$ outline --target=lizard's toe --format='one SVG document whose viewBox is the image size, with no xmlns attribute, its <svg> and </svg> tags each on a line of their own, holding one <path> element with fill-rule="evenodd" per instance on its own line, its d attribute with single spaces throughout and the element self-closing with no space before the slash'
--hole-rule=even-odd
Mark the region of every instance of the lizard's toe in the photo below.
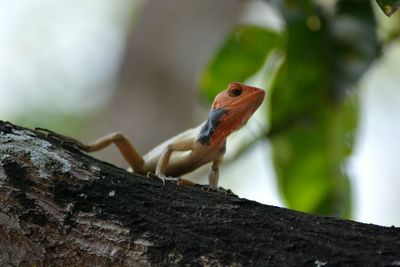
<svg viewBox="0 0 400 267">
<path fill-rule="evenodd" d="M 178 183 L 179 178 L 170 177 L 166 176 L 163 174 L 156 174 L 155 177 L 156 177 L 162 181 L 165 186 L 165 182 L 168 181 L 176 181 Z"/>
</svg>

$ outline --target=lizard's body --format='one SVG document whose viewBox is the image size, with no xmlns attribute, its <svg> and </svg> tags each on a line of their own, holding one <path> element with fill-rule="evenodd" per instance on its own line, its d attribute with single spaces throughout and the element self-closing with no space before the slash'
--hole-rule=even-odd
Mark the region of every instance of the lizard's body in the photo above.
<svg viewBox="0 0 400 267">
<path fill-rule="evenodd" d="M 157 146 L 143 156 L 145 162 L 142 173 L 156 173 L 157 163 L 169 145 L 185 140 L 193 140 L 193 146 L 191 150 L 183 151 L 177 151 L 172 154 L 165 175 L 175 177 L 188 173 L 224 155 L 225 149 L 225 142 L 218 146 L 214 146 L 211 148 L 196 141 L 203 125 L 203 124 L 195 128 L 186 131 L 177 135 Z"/>
<path fill-rule="evenodd" d="M 205 164 L 212 162 L 211 170 L 209 176 L 209 184 L 211 189 L 216 189 L 218 184 L 219 166 L 222 161 L 225 150 L 226 139 L 232 132 L 237 130 L 244 126 L 250 117 L 261 104 L 264 98 L 264 91 L 258 88 L 245 85 L 238 83 L 231 83 L 227 89 L 216 96 L 207 120 L 197 127 L 186 131 L 164 142 L 153 149 L 142 157 L 138 151 L 125 136 L 117 132 L 103 137 L 89 145 L 84 145 L 78 142 L 75 144 L 81 149 L 88 152 L 98 151 L 113 143 L 116 144 L 124 157 L 128 162 L 135 173 L 143 174 L 154 173 L 164 181 L 169 176 L 177 177 L 190 172 Z"/>
</svg>

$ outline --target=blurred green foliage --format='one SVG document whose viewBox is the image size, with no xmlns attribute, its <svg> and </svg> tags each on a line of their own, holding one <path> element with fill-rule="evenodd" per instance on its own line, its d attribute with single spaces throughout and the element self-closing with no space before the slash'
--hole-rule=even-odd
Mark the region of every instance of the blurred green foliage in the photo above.
<svg viewBox="0 0 400 267">
<path fill-rule="evenodd" d="M 216 94 L 229 83 L 232 82 L 232 77 L 242 81 L 255 73 L 264 65 L 266 58 L 272 49 L 276 48 L 279 34 L 271 30 L 256 26 L 240 26 L 233 30 L 224 43 L 221 48 L 202 74 L 200 81 L 203 95 L 207 100 L 212 102 Z"/>
<path fill-rule="evenodd" d="M 384 13 L 388 16 L 390 16 L 397 10 L 400 5 L 400 0 L 376 0 L 376 1 Z"/>
<path fill-rule="evenodd" d="M 378 54 L 378 47 L 375 32 L 375 20 L 370 3 L 366 1 L 346 1 L 337 1 L 336 15 L 331 16 L 316 6 L 310 7 L 300 2 L 292 3 L 291 8 L 282 10 L 286 25 L 287 44 L 283 47 L 287 58 L 280 72 L 272 95 L 270 117 L 271 128 L 277 127 L 283 123 L 297 124 L 272 140 L 274 164 L 278 176 L 280 188 L 289 206 L 296 209 L 321 214 L 338 215 L 348 217 L 350 213 L 350 192 L 348 178 L 344 170 L 344 165 L 351 151 L 357 119 L 357 111 L 355 99 L 349 98 L 352 88 Z"/>
<path fill-rule="evenodd" d="M 354 132 L 357 126 L 357 96 L 354 90 L 357 83 L 371 64 L 381 54 L 376 32 L 376 22 L 370 1 L 352 0 L 341 0 L 336 2 L 334 10 L 328 10 L 316 1 L 286 1 L 274 1 L 285 24 L 285 28 L 281 33 L 253 26 L 242 26 L 234 29 L 204 71 L 200 84 L 203 95 L 210 100 L 231 81 L 245 81 L 261 69 L 268 59 L 267 57 L 274 49 L 284 55 L 284 61 L 275 77 L 267 77 L 276 80 L 269 98 L 270 103 L 268 113 L 270 128 L 264 138 L 270 138 L 273 149 L 273 161 L 277 176 L 279 187 L 288 207 L 307 212 L 345 217 L 349 217 L 351 212 L 351 194 L 350 185 L 345 166 L 347 158 L 351 154 L 354 141 Z M 261 38 L 255 46 L 244 46 L 236 36 L 244 29 L 254 29 L 257 34 L 252 38 L 253 31 L 248 31 L 246 35 L 248 39 Z M 263 50 L 259 46 L 268 41 Z"/>
</svg>

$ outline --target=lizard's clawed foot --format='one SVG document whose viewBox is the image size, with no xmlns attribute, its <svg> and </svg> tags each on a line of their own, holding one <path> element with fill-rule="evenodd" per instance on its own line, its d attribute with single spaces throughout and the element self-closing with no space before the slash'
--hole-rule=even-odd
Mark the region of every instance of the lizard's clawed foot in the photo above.
<svg viewBox="0 0 400 267">
<path fill-rule="evenodd" d="M 165 184 L 165 182 L 168 181 L 175 181 L 177 182 L 177 186 L 178 185 L 182 184 L 180 183 L 180 179 L 178 178 L 172 177 L 168 177 L 163 174 L 155 174 L 148 172 L 146 176 L 148 177 L 152 177 L 160 179 L 162 182 L 164 186 Z"/>
<path fill-rule="evenodd" d="M 212 191 L 210 192 L 214 192 L 218 191 L 218 188 L 212 188 L 211 186 L 207 185 L 203 185 L 202 188 L 203 191 L 209 192 Z"/>
<path fill-rule="evenodd" d="M 197 184 L 192 181 L 181 177 L 174 178 L 176 177 L 168 177 L 164 175 L 160 174 L 154 174 L 150 172 L 149 172 L 145 175 L 148 177 L 160 179 L 163 182 L 164 186 L 166 181 L 171 181 L 176 182 L 176 185 L 179 186 L 193 186 Z"/>
<path fill-rule="evenodd" d="M 225 194 L 223 195 L 234 196 L 238 196 L 234 193 L 229 189 L 225 189 L 221 187 L 213 188 L 211 186 L 207 185 L 203 185 L 202 188 L 203 191 L 208 192 L 217 192 Z"/>
</svg>

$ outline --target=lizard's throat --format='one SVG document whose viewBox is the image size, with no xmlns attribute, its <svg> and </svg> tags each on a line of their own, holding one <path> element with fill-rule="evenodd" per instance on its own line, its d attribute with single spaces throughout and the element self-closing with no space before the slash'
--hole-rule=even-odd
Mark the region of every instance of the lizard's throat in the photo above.
<svg viewBox="0 0 400 267">
<path fill-rule="evenodd" d="M 218 108 L 214 110 L 210 111 L 208 118 L 201 128 L 197 141 L 204 145 L 217 145 L 222 142 L 224 142 L 227 136 L 232 132 L 231 129 L 226 128 L 221 125 L 224 116 L 226 116 L 229 111 L 225 109 Z"/>
</svg>

